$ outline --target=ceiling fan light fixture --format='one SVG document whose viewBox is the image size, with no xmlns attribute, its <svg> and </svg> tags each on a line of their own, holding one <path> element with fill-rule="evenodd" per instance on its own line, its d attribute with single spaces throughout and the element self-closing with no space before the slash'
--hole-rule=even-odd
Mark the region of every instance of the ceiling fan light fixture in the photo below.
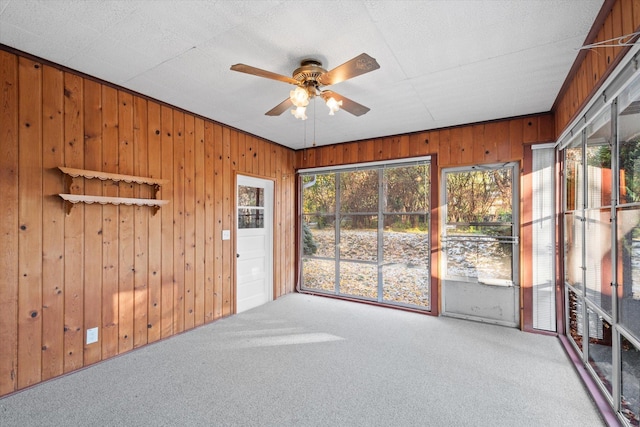
<svg viewBox="0 0 640 427">
<path fill-rule="evenodd" d="M 297 120 L 298 119 L 305 120 L 307 119 L 306 112 L 306 107 L 304 106 L 299 106 L 295 109 L 292 109 L 291 112 Z"/>
<path fill-rule="evenodd" d="M 338 101 L 333 97 L 331 97 L 326 100 L 326 104 L 329 109 L 329 115 L 333 115 L 336 113 L 335 112 L 339 111 L 342 106 L 343 102 L 342 100 Z"/>
<path fill-rule="evenodd" d="M 305 88 L 298 86 L 294 90 L 290 91 L 290 99 L 294 106 L 301 108 L 306 107 L 309 103 L 309 96 L 308 92 Z"/>
</svg>

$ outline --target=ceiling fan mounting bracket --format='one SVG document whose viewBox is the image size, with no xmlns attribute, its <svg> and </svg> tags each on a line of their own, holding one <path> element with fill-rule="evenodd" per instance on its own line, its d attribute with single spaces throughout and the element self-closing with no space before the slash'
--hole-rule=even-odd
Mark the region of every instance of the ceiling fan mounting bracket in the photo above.
<svg viewBox="0 0 640 427">
<path fill-rule="evenodd" d="M 295 70 L 292 75 L 295 80 L 299 81 L 302 85 L 307 86 L 312 86 L 317 87 L 319 84 L 317 80 L 323 74 L 327 73 L 327 70 L 322 67 L 322 63 L 315 59 L 305 59 L 300 62 L 300 67 Z"/>
</svg>

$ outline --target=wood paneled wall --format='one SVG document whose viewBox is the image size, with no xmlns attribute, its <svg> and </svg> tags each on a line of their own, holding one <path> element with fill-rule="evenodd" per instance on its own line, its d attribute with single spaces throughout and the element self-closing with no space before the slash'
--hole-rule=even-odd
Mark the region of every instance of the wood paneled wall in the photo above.
<svg viewBox="0 0 640 427">
<path fill-rule="evenodd" d="M 599 47 L 587 50 L 585 55 L 575 69 L 574 73 L 568 76 L 565 84 L 555 103 L 553 110 L 556 121 L 556 135 L 560 135 L 564 130 L 582 110 L 629 49 L 629 47 Z M 640 30 L 640 0 L 616 0 L 607 2 L 611 5 L 611 9 L 602 11 L 608 15 L 602 19 L 602 23 L 598 28 L 594 28 L 595 36 L 594 40 L 587 40 L 585 44 L 601 42 L 633 33 Z M 616 45 L 615 41 L 607 45 Z"/>
<path fill-rule="evenodd" d="M 522 161 L 524 146 L 528 144 L 554 141 L 554 120 L 551 113 L 531 116 L 422 132 L 326 146 L 310 148 L 296 151 L 296 167 L 300 169 L 406 158 L 428 155 L 438 155 L 438 167 L 447 167 L 515 161 Z"/>
<path fill-rule="evenodd" d="M 0 260 L 0 396 L 232 314 L 234 307 L 234 240 L 221 241 L 221 230 L 234 229 L 235 179 L 237 172 L 275 180 L 274 297 L 294 291 L 295 188 L 293 151 L 89 78 L 0 49 L 0 233 L 3 245 Z M 59 166 L 166 179 L 170 182 L 162 187 L 157 197 L 171 201 L 154 215 L 150 207 L 75 204 L 68 215 L 58 194 L 66 192 Z M 141 198 L 153 197 L 151 187 L 123 182 L 75 179 L 72 193 Z M 99 327 L 99 342 L 85 345 L 86 329 Z"/>
</svg>

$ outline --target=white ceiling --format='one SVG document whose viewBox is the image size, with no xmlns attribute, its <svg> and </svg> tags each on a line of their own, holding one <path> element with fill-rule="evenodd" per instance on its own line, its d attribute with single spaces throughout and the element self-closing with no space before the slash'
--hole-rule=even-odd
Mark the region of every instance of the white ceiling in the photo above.
<svg viewBox="0 0 640 427">
<path fill-rule="evenodd" d="M 252 1 L 72 0 L 0 0 L 0 43 L 96 77 L 294 149 L 336 143 L 549 111 L 604 1 L 594 0 L 343 1 L 257 0 Z M 229 70 L 230 65 L 241 63 L 289 76 L 303 58 L 318 58 L 327 70 L 335 67 L 364 52 L 375 58 L 382 68 L 328 88 L 372 109 L 360 118 L 343 111 L 328 117 L 328 109 L 319 101 L 316 115 L 310 107 L 307 121 L 297 120 L 287 112 L 274 118 L 263 114 L 288 97 L 292 85 Z"/>
</svg>

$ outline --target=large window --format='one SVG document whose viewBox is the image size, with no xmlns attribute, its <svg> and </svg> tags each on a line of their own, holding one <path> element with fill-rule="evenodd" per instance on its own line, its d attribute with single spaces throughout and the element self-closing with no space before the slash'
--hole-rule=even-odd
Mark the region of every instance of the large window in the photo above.
<svg viewBox="0 0 640 427">
<path fill-rule="evenodd" d="M 582 358 L 584 365 L 596 380 L 623 421 L 632 426 L 640 426 L 640 304 L 640 78 L 636 78 L 611 104 L 602 106 L 582 130 L 563 146 L 564 170 L 564 252 L 565 310 L 568 336 Z"/>
<path fill-rule="evenodd" d="M 302 206 L 302 289 L 334 294 L 395 305 L 407 306 L 430 310 L 430 193 L 431 177 L 430 164 L 426 161 L 411 164 L 368 167 L 364 166 L 356 169 L 303 174 Z"/>
</svg>

